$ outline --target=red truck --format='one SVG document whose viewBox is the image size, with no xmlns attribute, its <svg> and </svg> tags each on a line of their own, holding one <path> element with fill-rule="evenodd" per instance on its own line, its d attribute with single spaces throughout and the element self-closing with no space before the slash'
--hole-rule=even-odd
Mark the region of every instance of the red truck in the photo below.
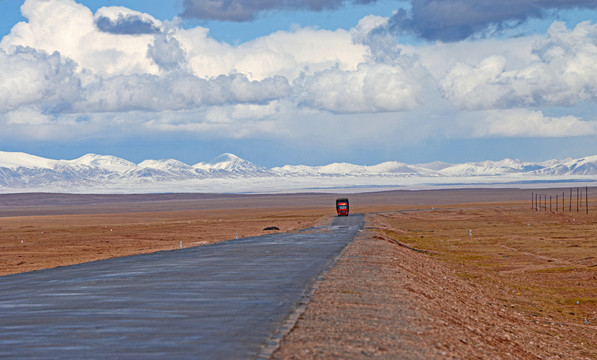
<svg viewBox="0 0 597 360">
<path fill-rule="evenodd" d="M 339 198 L 341 199 L 336 199 L 336 209 L 339 217 L 340 216 L 348 216 L 349 212 L 349 200 L 346 198 Z"/>
</svg>

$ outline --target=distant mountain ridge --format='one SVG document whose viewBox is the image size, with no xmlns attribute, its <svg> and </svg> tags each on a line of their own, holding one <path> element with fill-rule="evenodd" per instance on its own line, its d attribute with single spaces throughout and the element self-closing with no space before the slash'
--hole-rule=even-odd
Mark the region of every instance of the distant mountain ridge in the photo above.
<svg viewBox="0 0 597 360">
<path fill-rule="evenodd" d="M 200 162 L 193 165 L 193 168 L 206 171 L 209 173 L 230 174 L 244 176 L 257 176 L 269 173 L 268 169 L 229 153 L 224 153 L 213 159 L 208 162 Z"/>
<path fill-rule="evenodd" d="M 576 159 L 554 160 L 534 163 L 511 159 L 453 164 L 438 162 L 423 164 L 409 164 L 393 161 L 386 162 L 375 165 L 358 165 L 347 163 L 334 163 L 323 166 L 287 165 L 281 167 L 267 168 L 229 153 L 223 154 L 209 161 L 189 165 L 175 159 L 153 160 L 146 160 L 136 164 L 124 159 L 109 155 L 87 154 L 74 160 L 54 160 L 19 152 L 0 152 L 0 190 L 38 188 L 49 185 L 63 189 L 68 189 L 72 186 L 100 186 L 104 184 L 135 183 L 142 184 L 183 182 L 188 180 L 211 179 L 277 178 L 282 181 L 286 178 L 350 177 L 355 178 L 380 177 L 413 178 L 462 178 L 517 175 L 536 176 L 563 176 L 574 175 L 593 176 L 597 175 L 597 155 Z"/>
</svg>

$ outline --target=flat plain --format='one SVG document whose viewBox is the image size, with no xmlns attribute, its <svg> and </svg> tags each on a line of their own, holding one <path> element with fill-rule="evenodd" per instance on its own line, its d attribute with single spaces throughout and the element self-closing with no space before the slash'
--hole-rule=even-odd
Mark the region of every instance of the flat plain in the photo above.
<svg viewBox="0 0 597 360">
<path fill-rule="evenodd" d="M 507 189 L 466 189 L 462 190 L 406 191 L 350 194 L 351 213 L 367 213 L 366 227 L 319 286 L 305 312 L 283 342 L 273 358 L 364 358 L 370 356 L 388 358 L 597 358 L 597 199 L 581 197 L 579 207 L 566 196 L 564 213 L 560 204 L 549 211 L 549 195 L 568 194 L 568 189 L 540 189 L 541 194 L 549 194 L 542 208 L 531 208 L 531 190 Z M 0 274 L 4 275 L 128 255 L 202 245 L 234 238 L 260 235 L 269 232 L 264 228 L 274 226 L 285 232 L 332 223 L 335 194 L 240 195 L 194 194 L 127 195 L 9 194 L 0 196 Z"/>
<path fill-rule="evenodd" d="M 165 194 L 143 195 L 88 195 L 25 193 L 0 195 L 0 275 L 29 271 L 109 258 L 206 244 L 241 237 L 255 236 L 266 233 L 265 228 L 274 226 L 284 232 L 313 226 L 334 216 L 335 194 L 236 195 L 224 194 Z M 418 192 L 404 191 L 356 194 L 351 196 L 351 210 L 354 214 L 427 207 L 431 203 L 452 204 L 465 198 L 486 201 L 504 200 L 510 201 L 526 196 L 526 192 L 518 190 L 498 190 L 489 192 L 481 190 L 456 190 L 452 191 L 428 191 Z"/>
</svg>

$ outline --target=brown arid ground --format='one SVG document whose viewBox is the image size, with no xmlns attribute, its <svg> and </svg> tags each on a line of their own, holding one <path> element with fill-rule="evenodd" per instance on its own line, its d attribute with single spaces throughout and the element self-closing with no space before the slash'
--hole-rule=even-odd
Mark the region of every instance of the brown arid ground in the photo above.
<svg viewBox="0 0 597 360">
<path fill-rule="evenodd" d="M 530 190 L 447 190 L 413 192 L 405 191 L 350 195 L 352 213 L 368 213 L 365 228 L 318 285 L 306 309 L 273 355 L 274 359 L 351 358 L 423 359 L 464 358 L 502 359 L 597 359 L 597 199 L 589 198 L 590 212 L 554 213 L 530 210 Z M 133 254 L 201 245 L 234 238 L 263 234 L 266 226 L 277 226 L 282 232 L 328 223 L 332 219 L 335 194 L 233 196 L 229 195 L 140 195 L 120 196 L 23 194 L 19 195 L 0 195 L 0 275 L 9 274 Z"/>
<path fill-rule="evenodd" d="M 316 210 L 303 210 L 293 211 L 281 209 L 275 211 L 248 209 L 242 212 L 226 210 L 206 211 L 178 211 L 46 216 L 25 216 L 0 218 L 0 275 L 37 270 L 116 257 L 203 245 L 236 238 L 255 236 L 275 232 L 286 232 L 317 225 L 326 217 Z M 276 226 L 280 230 L 264 230 L 264 228 Z"/>
<path fill-rule="evenodd" d="M 274 355 L 273 359 L 358 359 L 374 358 L 399 359 L 597 359 L 597 215 L 538 213 L 525 208 L 502 208 L 494 203 L 491 208 L 460 207 L 449 209 L 394 212 L 368 216 L 365 229 L 345 251 L 339 261 L 318 287 L 307 308 Z"/>
</svg>

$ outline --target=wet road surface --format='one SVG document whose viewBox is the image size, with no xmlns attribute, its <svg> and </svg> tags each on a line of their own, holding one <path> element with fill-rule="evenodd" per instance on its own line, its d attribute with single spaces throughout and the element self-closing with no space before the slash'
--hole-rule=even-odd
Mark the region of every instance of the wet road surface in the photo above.
<svg viewBox="0 0 597 360">
<path fill-rule="evenodd" d="M 74 359 L 251 359 L 258 355 L 262 347 L 292 312 L 315 280 L 354 237 L 363 224 L 363 215 L 354 215 L 347 217 L 335 217 L 333 226 L 286 234 L 277 234 L 241 239 L 200 247 L 119 258 L 59 268 L 0 277 L 0 358 Z"/>
</svg>

